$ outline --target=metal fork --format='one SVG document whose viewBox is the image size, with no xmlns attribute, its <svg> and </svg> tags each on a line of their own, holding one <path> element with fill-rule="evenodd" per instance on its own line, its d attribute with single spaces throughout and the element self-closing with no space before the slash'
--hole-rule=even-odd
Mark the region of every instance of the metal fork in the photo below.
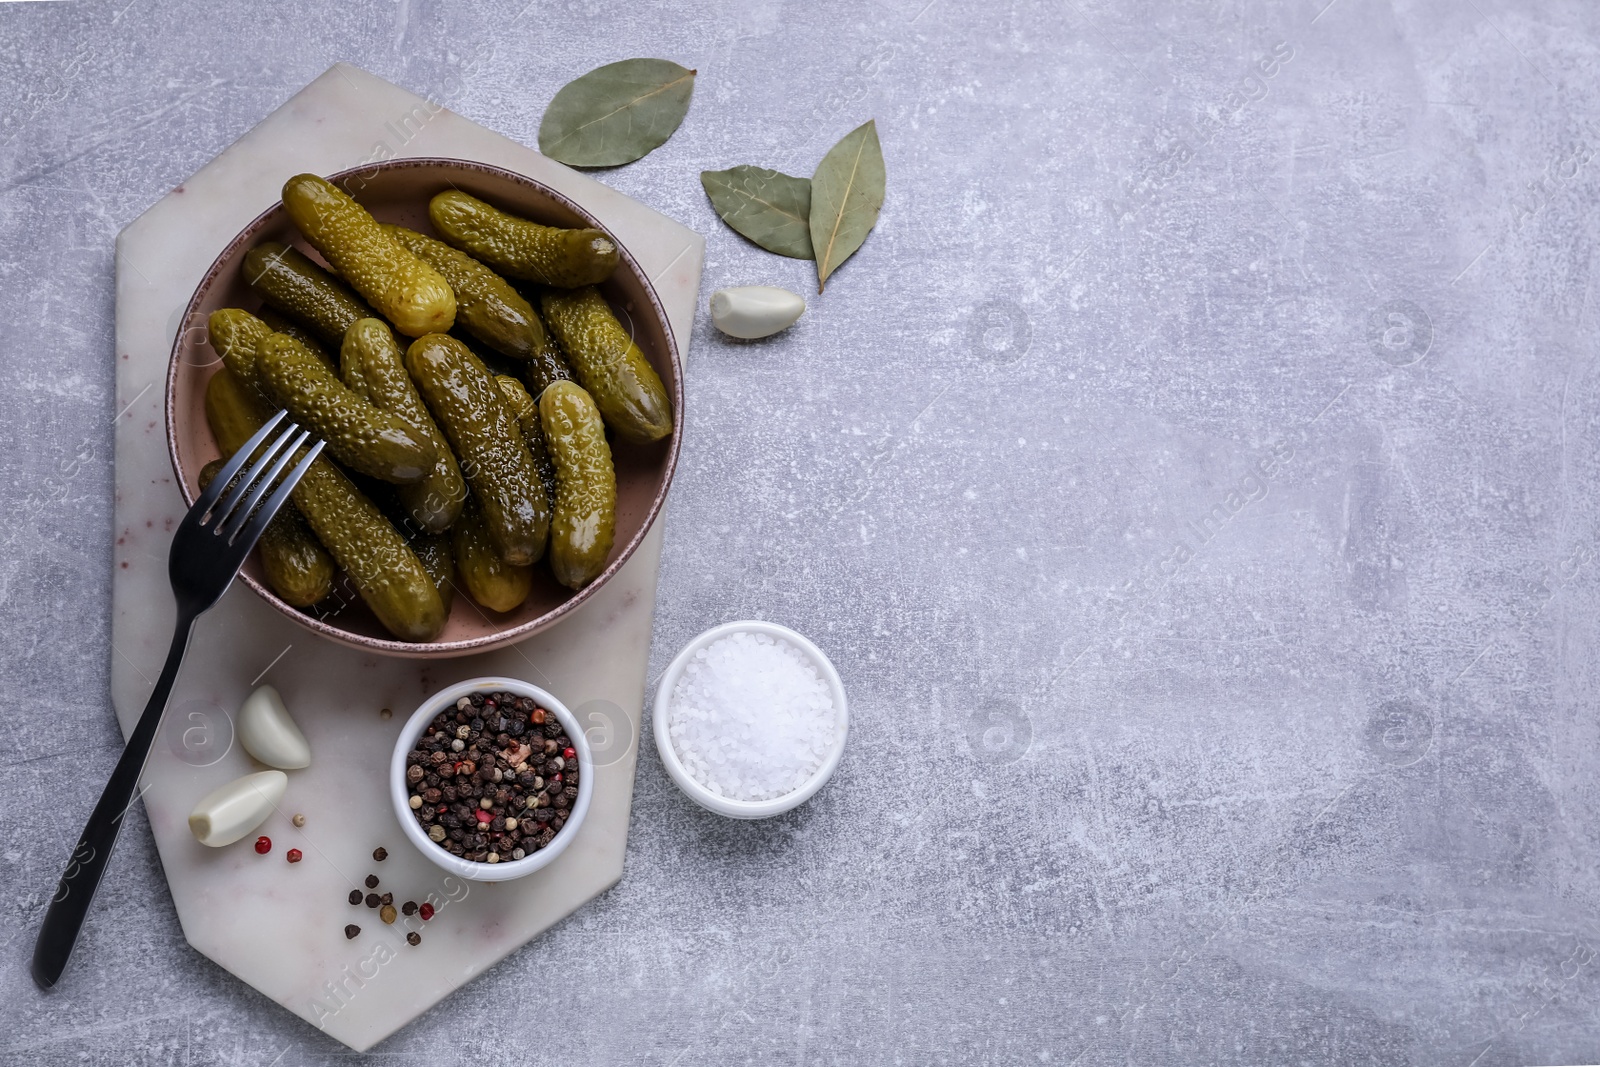
<svg viewBox="0 0 1600 1067">
<path fill-rule="evenodd" d="M 291 422 L 276 435 L 230 492 L 227 487 L 287 415 L 280 410 L 230 459 L 200 495 L 175 532 L 169 557 L 169 574 L 177 605 L 177 623 L 171 648 L 155 688 L 79 840 L 48 909 L 36 942 L 31 971 L 40 988 L 54 987 L 67 964 L 96 891 L 107 868 L 125 814 L 136 797 L 136 788 L 161 721 L 196 619 L 220 599 L 262 533 L 324 447 L 319 439 L 288 475 L 279 479 L 298 451 L 308 443 L 311 434 Z"/>
</svg>

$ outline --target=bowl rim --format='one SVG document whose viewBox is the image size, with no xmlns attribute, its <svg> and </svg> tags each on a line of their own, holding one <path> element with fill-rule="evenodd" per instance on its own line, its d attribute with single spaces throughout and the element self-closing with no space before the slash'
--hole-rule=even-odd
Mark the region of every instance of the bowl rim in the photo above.
<svg viewBox="0 0 1600 1067">
<path fill-rule="evenodd" d="M 446 871 L 476 882 L 508 881 L 531 874 L 555 861 L 569 846 L 586 818 L 593 796 L 593 760 L 588 740 L 572 712 L 548 691 L 521 680 L 496 676 L 484 676 L 457 683 L 424 700 L 403 725 L 391 757 L 389 779 L 392 805 L 405 837 L 428 859 Z M 431 841 L 423 832 L 409 805 L 406 759 L 415 740 L 436 715 L 465 696 L 490 691 L 509 691 L 532 699 L 558 717 L 579 756 L 580 776 L 577 797 L 562 828 L 545 848 L 519 859 L 490 864 L 458 858 Z"/>
<path fill-rule="evenodd" d="M 811 799 L 829 781 L 840 762 L 848 739 L 850 719 L 845 689 L 838 673 L 828 656 L 809 639 L 784 625 L 756 620 L 735 620 L 710 628 L 689 641 L 664 671 L 657 687 L 651 722 L 658 753 L 672 781 L 692 800 L 713 813 L 744 820 L 763 819 L 790 811 Z M 790 793 L 763 801 L 744 801 L 721 796 L 696 780 L 681 763 L 668 733 L 667 716 L 672 691 L 694 653 L 722 637 L 736 632 L 757 633 L 782 638 L 806 653 L 827 682 L 839 716 L 839 734 L 827 758 L 806 782 Z"/>
<path fill-rule="evenodd" d="M 241 570 L 237 577 L 274 608 L 311 631 L 345 645 L 403 658 L 445 658 L 493 650 L 552 627 L 583 604 L 627 563 L 658 520 L 674 478 L 681 451 L 684 402 L 683 391 L 683 362 L 671 323 L 652 280 L 626 246 L 613 235 L 619 255 L 637 277 L 664 335 L 668 360 L 673 368 L 672 401 L 675 418 L 663 478 L 637 532 L 598 576 L 548 612 L 516 626 L 471 638 L 440 642 L 412 642 L 354 633 L 295 608 L 277 596 L 264 582 Z M 175 408 L 181 349 L 198 304 L 222 274 L 225 264 L 247 245 L 256 242 L 270 217 L 282 210 L 281 199 L 254 216 L 219 252 L 189 297 L 171 347 L 165 383 L 164 416 L 168 458 L 186 507 L 192 506 L 196 498 L 179 455 Z M 595 215 L 568 196 L 538 180 L 503 167 L 452 157 L 427 156 L 387 160 L 353 166 L 325 176 L 335 184 L 350 178 L 369 180 L 381 171 L 438 167 L 463 168 L 529 186 L 579 216 L 586 224 L 610 233 Z"/>
</svg>

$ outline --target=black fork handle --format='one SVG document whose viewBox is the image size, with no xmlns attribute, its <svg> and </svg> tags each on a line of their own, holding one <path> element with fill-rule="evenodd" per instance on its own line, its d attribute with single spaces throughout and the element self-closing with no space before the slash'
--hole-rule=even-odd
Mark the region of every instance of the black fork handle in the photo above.
<svg viewBox="0 0 1600 1067">
<path fill-rule="evenodd" d="M 149 700 L 87 824 L 63 874 L 39 932 L 32 961 L 32 976 L 41 989 L 53 988 L 66 967 L 121 830 L 124 816 L 136 798 L 138 783 L 161 722 L 191 634 L 195 616 L 181 611 L 169 654 Z"/>
</svg>

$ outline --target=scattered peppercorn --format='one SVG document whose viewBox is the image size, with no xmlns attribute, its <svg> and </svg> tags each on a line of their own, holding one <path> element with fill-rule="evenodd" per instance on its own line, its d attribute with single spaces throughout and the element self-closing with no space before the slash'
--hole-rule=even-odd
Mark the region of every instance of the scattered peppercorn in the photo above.
<svg viewBox="0 0 1600 1067">
<path fill-rule="evenodd" d="M 396 920 L 397 914 L 396 910 L 392 904 L 385 904 L 380 911 L 380 917 L 383 922 L 387 924 L 393 924 Z"/>
<path fill-rule="evenodd" d="M 344 931 L 347 939 L 354 939 L 360 932 L 360 927 L 354 924 L 345 925 Z"/>
<path fill-rule="evenodd" d="M 352 905 L 360 905 L 363 900 L 363 895 L 359 889 L 351 889 L 349 896 L 349 903 Z"/>
<path fill-rule="evenodd" d="M 411 916 L 417 912 L 418 907 L 415 901 L 407 901 L 401 906 L 402 915 Z"/>
<path fill-rule="evenodd" d="M 421 939 L 419 933 L 414 931 L 408 933 L 406 939 L 408 944 L 412 946 L 416 946 L 420 944 Z"/>
<path fill-rule="evenodd" d="M 297 813 L 292 818 L 292 824 L 296 827 L 303 827 L 306 822 L 306 817 L 302 814 Z"/>
<path fill-rule="evenodd" d="M 286 854 L 287 862 L 292 864 L 301 862 L 302 858 L 302 854 L 301 850 L 294 848 L 290 848 Z"/>
<path fill-rule="evenodd" d="M 380 896 L 380 904 L 387 906 L 393 904 L 393 893 L 386 892 Z"/>
<path fill-rule="evenodd" d="M 379 884 L 379 878 L 374 874 L 369 874 L 365 880 L 365 885 L 370 889 L 376 888 Z"/>
<path fill-rule="evenodd" d="M 385 860 L 388 856 L 386 849 L 380 846 L 374 850 L 372 857 L 374 861 L 381 862 Z"/>
<path fill-rule="evenodd" d="M 385 707 L 380 710 L 380 718 L 383 720 L 389 720 L 392 716 L 392 709 Z"/>
<path fill-rule="evenodd" d="M 421 919 L 425 921 L 431 920 L 436 911 L 430 903 L 425 902 L 419 905 L 418 913 Z"/>
<path fill-rule="evenodd" d="M 254 847 L 256 852 L 263 855 L 269 853 L 271 849 L 271 841 L 269 837 L 263 835 L 258 837 Z"/>
<path fill-rule="evenodd" d="M 378 908 L 381 903 L 381 899 L 378 894 L 369 892 L 364 899 L 367 907 L 374 909 Z"/>
</svg>

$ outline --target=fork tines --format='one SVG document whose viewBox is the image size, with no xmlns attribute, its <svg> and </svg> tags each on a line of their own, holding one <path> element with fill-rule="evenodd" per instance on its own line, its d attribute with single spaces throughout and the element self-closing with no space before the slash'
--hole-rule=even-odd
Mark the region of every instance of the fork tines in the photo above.
<svg viewBox="0 0 1600 1067">
<path fill-rule="evenodd" d="M 233 543 L 243 534 L 252 543 L 283 504 L 324 447 L 323 440 L 315 440 L 291 473 L 279 480 L 285 469 L 311 440 L 311 433 L 291 421 L 278 429 L 287 420 L 287 413 L 280 410 L 230 458 L 197 500 L 194 508 L 203 527 Z M 258 512 L 258 507 L 275 484 L 277 489 Z M 263 441 L 275 430 L 279 430 L 268 445 L 262 448 Z M 252 461 L 241 477 L 240 468 L 248 461 Z M 227 495 L 218 502 L 225 490 Z"/>
</svg>

